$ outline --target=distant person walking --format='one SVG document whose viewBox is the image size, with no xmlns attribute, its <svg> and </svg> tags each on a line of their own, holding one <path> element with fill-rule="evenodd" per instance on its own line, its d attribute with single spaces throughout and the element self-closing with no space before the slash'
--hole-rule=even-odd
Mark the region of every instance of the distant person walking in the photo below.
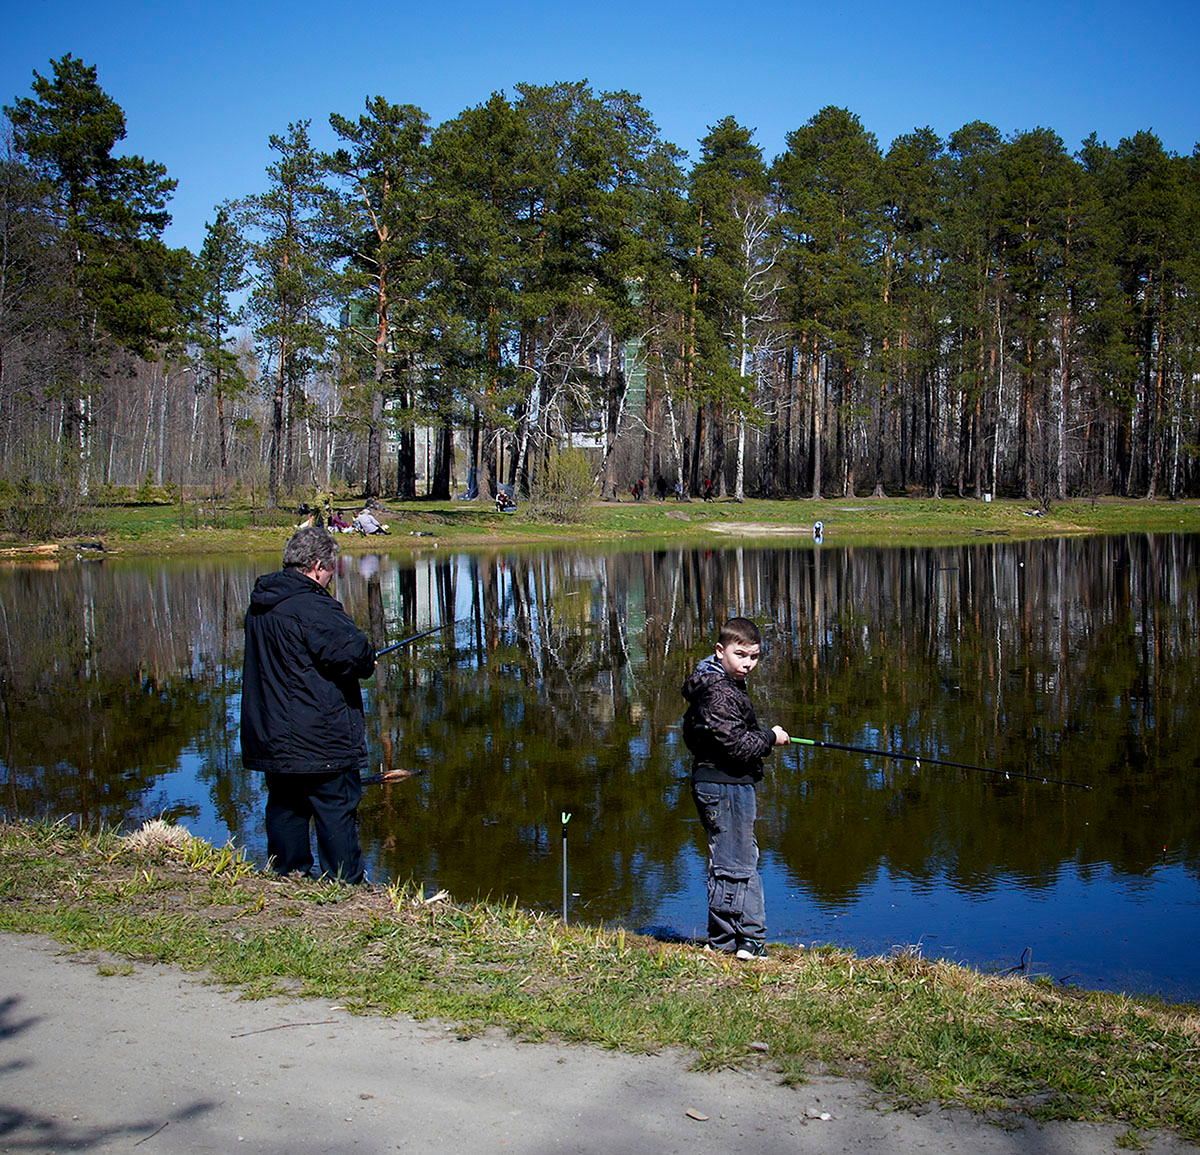
<svg viewBox="0 0 1200 1155">
<path fill-rule="evenodd" d="M 242 758 L 247 769 L 264 773 L 268 796 L 265 817 L 269 863 L 277 873 L 332 877 L 353 885 L 363 881 L 364 871 L 358 835 L 357 809 L 362 791 L 360 776 L 367 763 L 363 702 L 359 681 L 373 674 L 376 654 L 370 641 L 327 590 L 334 573 L 338 543 L 325 529 L 311 527 L 298 530 L 285 545 L 282 570 L 257 578 L 246 617 L 241 722 Z M 310 840 L 310 822 L 316 831 L 319 871 L 315 869 Z"/>
</svg>

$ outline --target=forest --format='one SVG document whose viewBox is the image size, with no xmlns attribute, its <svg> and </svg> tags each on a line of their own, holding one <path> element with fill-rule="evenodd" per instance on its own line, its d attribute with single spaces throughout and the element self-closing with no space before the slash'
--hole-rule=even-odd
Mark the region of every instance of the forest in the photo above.
<svg viewBox="0 0 1200 1155">
<path fill-rule="evenodd" d="M 318 151 L 302 118 L 272 136 L 263 192 L 229 189 L 196 254 L 164 243 L 174 182 L 161 163 L 120 153 L 127 121 L 91 66 L 66 54 L 4 108 L 0 187 L 0 484 L 11 498 L 40 488 L 95 501 L 162 487 L 288 503 L 292 495 L 346 488 L 371 500 L 536 489 L 565 448 L 585 449 L 600 497 L 624 496 L 636 480 L 695 497 L 710 478 L 719 497 L 1008 495 L 1043 504 L 1075 495 L 1194 496 L 1200 493 L 1200 149 L 1177 156 L 1147 130 L 1111 145 L 1091 134 L 1073 154 L 1049 127 L 1006 135 L 980 120 L 943 137 L 919 127 L 883 147 L 850 110 L 825 106 L 787 134 L 785 151 L 770 160 L 733 116 L 710 126 L 694 155 L 664 139 L 637 94 L 593 91 L 586 82 L 514 86 L 436 126 L 419 107 L 370 96 L 356 115 L 329 115 L 336 148 Z"/>
</svg>

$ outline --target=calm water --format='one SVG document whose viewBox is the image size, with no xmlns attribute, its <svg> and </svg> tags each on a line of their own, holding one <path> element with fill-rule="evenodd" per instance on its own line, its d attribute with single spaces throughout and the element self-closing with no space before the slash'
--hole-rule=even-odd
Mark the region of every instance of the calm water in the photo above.
<svg viewBox="0 0 1200 1155">
<path fill-rule="evenodd" d="M 442 621 L 457 624 L 386 657 L 367 689 L 372 762 L 422 772 L 403 784 L 369 787 L 361 817 L 373 879 L 408 878 L 464 899 L 488 895 L 554 911 L 562 905 L 562 813 L 568 812 L 569 917 L 688 937 L 704 933 L 703 844 L 687 787 L 678 686 L 731 612 L 753 615 L 764 631 L 765 657 L 750 683 L 761 717 L 806 737 L 978 764 L 1000 773 L 959 770 L 833 750 L 776 751 L 759 802 L 770 937 L 777 942 L 840 943 L 870 954 L 908 948 L 998 971 L 1015 967 L 1075 984 L 1200 1000 L 1200 614 L 1198 536 L 1136 536 L 938 549 L 797 548 L 344 557 L 334 591 L 380 646 Z M 0 814 L 128 826 L 164 813 L 218 844 L 230 838 L 263 859 L 260 780 L 240 767 L 237 730 L 242 614 L 260 565 L 195 559 L 0 569 Z M 1004 776 L 1005 771 L 1089 783 L 1089 791 Z"/>
</svg>

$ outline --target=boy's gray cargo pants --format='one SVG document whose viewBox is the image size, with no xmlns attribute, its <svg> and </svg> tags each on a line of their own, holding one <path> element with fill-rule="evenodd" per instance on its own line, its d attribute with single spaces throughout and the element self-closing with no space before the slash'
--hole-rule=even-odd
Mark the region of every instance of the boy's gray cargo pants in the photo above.
<svg viewBox="0 0 1200 1155">
<path fill-rule="evenodd" d="M 707 878 L 708 900 L 708 939 L 712 948 L 733 953 L 750 943 L 762 943 L 765 938 L 765 910 L 762 884 L 758 869 L 759 852 L 753 827 L 757 814 L 755 786 L 702 782 L 694 782 L 692 791 L 700 819 L 708 838 Z"/>
</svg>

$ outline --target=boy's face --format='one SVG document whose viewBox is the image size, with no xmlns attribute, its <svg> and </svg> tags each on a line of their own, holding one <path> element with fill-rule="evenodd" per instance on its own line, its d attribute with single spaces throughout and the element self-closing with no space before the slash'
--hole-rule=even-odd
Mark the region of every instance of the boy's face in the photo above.
<svg viewBox="0 0 1200 1155">
<path fill-rule="evenodd" d="M 760 646 L 739 642 L 733 642 L 726 646 L 719 643 L 716 646 L 716 655 L 724 670 L 731 676 L 738 680 L 744 680 L 747 676 L 758 664 L 761 654 Z"/>
</svg>

